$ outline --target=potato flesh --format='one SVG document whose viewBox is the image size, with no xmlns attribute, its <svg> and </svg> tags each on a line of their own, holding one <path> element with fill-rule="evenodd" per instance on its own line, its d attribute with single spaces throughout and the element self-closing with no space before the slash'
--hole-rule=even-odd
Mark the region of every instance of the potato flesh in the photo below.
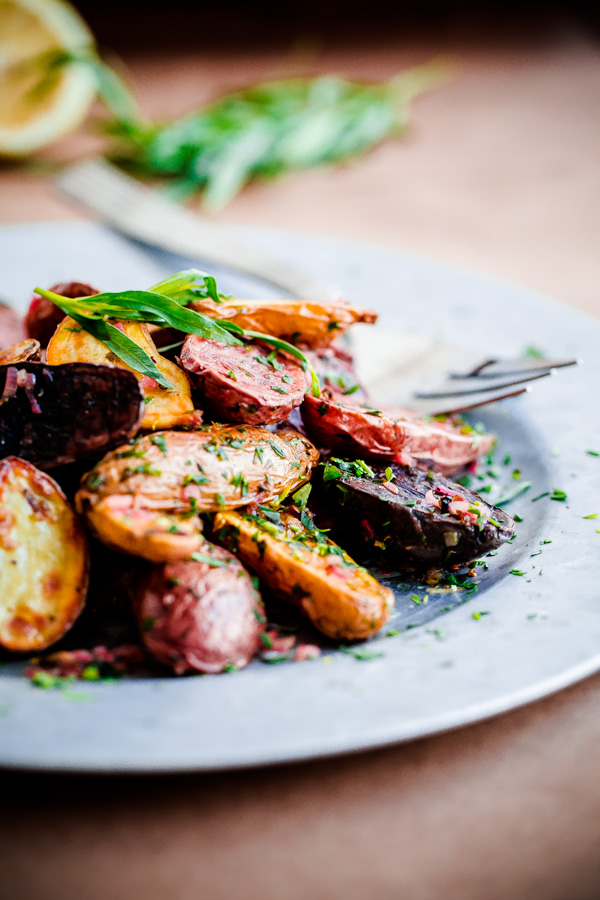
<svg viewBox="0 0 600 900">
<path fill-rule="evenodd" d="M 69 506 L 62 492 L 53 480 L 30 464 L 15 457 L 8 457 L 0 462 L 0 644 L 10 650 L 26 652 L 43 649 L 56 641 L 68 630 L 82 609 L 87 589 L 88 557 L 87 542 L 79 521 Z"/>
<path fill-rule="evenodd" d="M 252 517 L 236 511 L 219 512 L 214 519 L 215 537 L 258 574 L 277 596 L 295 603 L 320 631 L 333 639 L 352 640 L 366 639 L 376 633 L 387 621 L 394 602 L 392 592 L 378 583 L 365 569 L 356 565 L 348 555 L 327 538 L 319 545 L 294 515 L 281 513 L 280 517 L 281 529 L 271 523 L 262 524 Z"/>
<path fill-rule="evenodd" d="M 32 339 L 26 339 L 0 351 L 0 365 L 8 365 L 28 361 L 40 359 L 41 349 L 39 341 Z"/>
<path fill-rule="evenodd" d="M 77 509 L 86 514 L 89 525 L 101 540 L 111 546 L 158 562 L 183 558 L 193 551 L 185 550 L 194 535 L 200 540 L 199 531 L 192 530 L 196 513 L 230 508 L 276 499 L 283 493 L 293 491 L 307 480 L 319 457 L 313 445 L 295 432 L 272 433 L 258 426 L 229 426 L 213 425 L 191 432 L 162 432 L 145 436 L 108 454 L 84 479 L 76 498 Z M 159 518 L 170 517 L 172 533 L 162 525 L 162 534 L 155 531 Z M 144 522 L 154 532 L 152 545 L 144 547 Z M 184 532 L 180 540 L 177 531 Z"/>
<path fill-rule="evenodd" d="M 115 356 L 106 345 L 81 328 L 72 318 L 66 317 L 59 325 L 47 348 L 47 361 L 49 365 L 73 362 L 88 362 L 105 365 L 116 365 L 134 372 L 143 390 L 146 407 L 141 429 L 150 431 L 192 424 L 200 424 L 201 416 L 194 408 L 189 381 L 183 371 L 177 366 L 159 354 L 146 325 L 127 321 L 120 323 L 126 335 L 148 353 L 166 379 L 173 387 L 169 389 L 163 388 L 152 379 L 132 369 Z"/>
<path fill-rule="evenodd" d="M 219 304 L 209 299 L 195 302 L 192 306 L 197 312 L 215 318 L 227 319 L 243 329 L 267 334 L 312 348 L 327 346 L 355 322 L 375 323 L 378 315 L 370 310 L 352 306 L 343 302 L 319 303 L 302 300 L 277 299 L 273 300 L 226 300 Z"/>
</svg>

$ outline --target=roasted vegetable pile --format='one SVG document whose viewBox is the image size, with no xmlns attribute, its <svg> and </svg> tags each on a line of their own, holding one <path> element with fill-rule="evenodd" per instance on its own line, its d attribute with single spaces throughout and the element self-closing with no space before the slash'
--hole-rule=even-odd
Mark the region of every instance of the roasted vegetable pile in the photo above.
<svg viewBox="0 0 600 900">
<path fill-rule="evenodd" d="M 233 671 L 247 665 L 259 651 L 286 643 L 267 624 L 272 602 L 284 602 L 300 611 L 313 628 L 334 641 L 360 641 L 375 635 L 389 618 L 394 596 L 331 538 L 351 531 L 366 547 L 406 566 L 461 564 L 498 546 L 513 535 L 509 516 L 448 479 L 489 451 L 493 440 L 455 421 L 427 420 L 410 411 L 371 406 L 339 337 L 355 321 L 375 323 L 376 314 L 339 301 L 325 304 L 292 300 L 244 301 L 221 295 L 212 276 L 189 269 L 145 290 L 101 293 L 89 285 L 70 283 L 37 290 L 22 328 L 5 310 L 8 331 L 18 341 L 0 351 L 0 648 L 25 654 L 50 647 L 64 637 L 88 602 L 110 619 L 114 599 L 103 598 L 95 571 L 119 572 L 120 588 L 148 655 L 176 673 Z M 78 651 L 99 666 L 109 651 Z M 304 645 L 295 658 L 311 658 L 312 647 Z M 128 646 L 114 658 L 137 656 Z"/>
</svg>

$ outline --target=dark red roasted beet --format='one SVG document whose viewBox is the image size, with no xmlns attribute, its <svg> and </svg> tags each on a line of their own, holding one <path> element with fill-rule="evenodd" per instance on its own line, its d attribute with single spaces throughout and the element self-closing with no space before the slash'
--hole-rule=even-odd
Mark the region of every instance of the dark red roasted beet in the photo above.
<svg viewBox="0 0 600 900">
<path fill-rule="evenodd" d="M 46 348 L 58 325 L 65 317 L 65 313 L 49 299 L 34 295 L 31 300 L 25 320 L 27 336 L 38 340 L 42 347 Z M 88 284 L 76 282 L 54 284 L 49 290 L 62 296 L 73 299 L 95 295 L 100 292 Z"/>
<path fill-rule="evenodd" d="M 492 435 L 482 435 L 464 427 L 425 418 L 411 411 L 388 407 L 378 411 L 369 406 L 354 405 L 344 398 L 333 397 L 325 391 L 319 399 L 307 393 L 301 408 L 302 416 L 309 437 L 319 447 L 325 447 L 350 456 L 379 457 L 394 460 L 402 464 L 432 466 L 439 472 L 451 476 L 475 460 L 480 454 L 490 452 L 494 441 Z"/>
<path fill-rule="evenodd" d="M 330 346 L 316 350 L 304 350 L 318 376 L 322 388 L 328 390 L 332 395 L 337 394 L 351 398 L 351 403 L 358 403 L 365 402 L 368 398 L 367 392 L 358 381 L 354 368 L 354 361 L 351 353 L 337 342 L 333 342 Z"/>
<path fill-rule="evenodd" d="M 301 404 L 307 385 L 305 373 L 297 360 L 257 342 L 234 345 L 190 335 L 186 339 L 181 352 L 181 364 L 190 375 L 202 398 L 201 405 L 221 420 L 233 423 L 256 424 L 271 424 L 285 420 L 293 409 Z"/>
<path fill-rule="evenodd" d="M 207 542 L 194 559 L 153 566 L 149 574 L 138 586 L 133 598 L 133 605 L 144 644 L 154 657 L 180 675 L 190 670 L 216 674 L 230 668 L 240 669 L 249 663 L 260 647 L 261 623 L 264 619 L 262 604 L 250 577 L 237 558 L 228 551 Z"/>
<path fill-rule="evenodd" d="M 10 307 L 5 305 L 0 300 L 0 350 L 24 340 L 27 336 L 23 319 L 15 310 Z"/>
<path fill-rule="evenodd" d="M 27 460 L 44 470 L 97 456 L 126 441 L 137 431 L 144 413 L 143 395 L 135 374 L 125 369 L 85 363 L 73 363 L 56 366 L 28 362 L 0 367 L 0 458 L 15 455 Z"/>
<path fill-rule="evenodd" d="M 334 459 L 323 468 L 321 475 L 326 495 L 341 508 L 345 527 L 349 527 L 371 545 L 384 549 L 393 557 L 420 564 L 455 564 L 467 562 L 507 541 L 514 534 L 514 522 L 504 511 L 486 503 L 479 495 L 439 475 L 392 463 L 388 467 L 373 462 L 370 467 L 375 477 L 370 476 L 359 463 Z M 385 469 L 390 468 L 394 477 L 389 481 Z"/>
</svg>

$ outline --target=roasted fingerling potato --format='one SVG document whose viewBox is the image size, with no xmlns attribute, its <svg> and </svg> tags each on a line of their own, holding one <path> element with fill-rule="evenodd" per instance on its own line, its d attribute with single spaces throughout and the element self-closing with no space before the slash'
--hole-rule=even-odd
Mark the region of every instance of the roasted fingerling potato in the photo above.
<svg viewBox="0 0 600 900">
<path fill-rule="evenodd" d="M 96 458 L 133 436 L 137 432 L 144 413 L 143 397 L 138 381 L 131 372 L 122 369 L 85 363 L 73 363 L 57 366 L 26 362 L 7 366 L 0 366 L 0 458 L 11 455 L 19 456 L 46 470 L 76 462 Z"/>
<path fill-rule="evenodd" d="M 242 668 L 249 663 L 260 647 L 260 637 L 265 621 L 262 603 L 250 577 L 237 558 L 226 550 L 205 541 L 192 559 L 153 566 L 147 576 L 135 586 L 133 605 L 143 642 L 152 655 L 179 675 L 189 671 L 216 673 Z"/>
<path fill-rule="evenodd" d="M 76 499 L 77 509 L 84 514 L 92 531 L 109 546 L 156 561 L 179 559 L 191 553 L 190 541 L 201 540 L 196 526 L 198 513 L 226 509 L 279 498 L 304 484 L 318 460 L 318 452 L 308 440 L 293 432 L 275 434 L 256 426 L 225 426 L 213 424 L 192 432 L 162 432 L 144 436 L 110 453 L 84 478 Z"/>
<path fill-rule="evenodd" d="M 201 314 L 230 321 L 246 330 L 263 333 L 311 348 L 328 346 L 334 339 L 344 333 L 349 326 L 358 322 L 374 324 L 378 317 L 374 311 L 352 306 L 341 300 L 325 303 L 287 299 L 261 300 L 243 300 L 232 298 L 218 304 L 209 299 L 197 301 L 191 307 Z"/>
<path fill-rule="evenodd" d="M 41 347 L 39 341 L 32 339 L 27 339 L 16 343 L 0 351 L 0 365 L 7 365 L 29 361 L 38 361 L 41 357 Z"/>
<path fill-rule="evenodd" d="M 31 299 L 25 319 L 25 325 L 28 337 L 37 339 L 43 348 L 47 347 L 56 329 L 65 316 L 65 312 L 48 298 L 35 294 Z M 99 291 L 88 284 L 77 282 L 64 282 L 53 285 L 49 290 L 54 293 L 67 298 L 75 299 L 97 295 Z"/>
<path fill-rule="evenodd" d="M 476 433 L 470 425 L 443 422 L 403 409 L 392 407 L 374 408 L 368 404 L 354 405 L 350 399 L 324 391 L 319 398 L 307 393 L 301 408 L 302 417 L 308 435 L 318 446 L 336 451 L 347 457 L 378 457 L 397 461 L 402 464 L 433 468 L 442 474 L 450 477 L 491 450 L 493 445 L 493 435 Z"/>
<path fill-rule="evenodd" d="M 58 485 L 48 476 L 26 461 L 13 457 L 0 460 L 0 645 L 10 651 L 29 652 L 41 650 L 56 642 L 69 630 L 84 606 L 88 582 L 88 551 L 87 540 L 81 524 Z"/>
<path fill-rule="evenodd" d="M 66 317 L 60 323 L 47 348 L 47 361 L 49 365 L 73 362 L 86 362 L 120 367 L 133 372 L 139 382 L 144 394 L 145 414 L 140 426 L 142 430 L 153 431 L 158 429 L 194 426 L 202 422 L 201 412 L 194 409 L 189 382 L 184 372 L 176 365 L 159 354 L 146 325 L 129 321 L 113 323 L 148 354 L 167 381 L 172 385 L 172 389 L 164 388 L 152 378 L 132 369 L 115 356 L 105 344 L 88 333 L 70 317 Z"/>
<path fill-rule="evenodd" d="M 235 511 L 218 512 L 213 521 L 214 539 L 235 553 L 245 565 L 252 569 L 275 595 L 297 605 L 319 631 L 336 640 L 362 640 L 374 635 L 387 621 L 394 602 L 393 592 L 378 583 L 364 568 L 359 566 L 335 543 L 316 531 L 308 528 L 291 512 L 276 512 L 258 508 L 255 513 Z"/>
<path fill-rule="evenodd" d="M 190 376 L 200 395 L 202 408 L 213 414 L 221 421 L 251 424 L 272 424 L 286 420 L 293 409 L 301 405 L 307 386 L 307 377 L 298 360 L 258 342 L 251 342 L 234 345 L 190 335 L 185 340 L 181 353 L 181 364 Z"/>
</svg>

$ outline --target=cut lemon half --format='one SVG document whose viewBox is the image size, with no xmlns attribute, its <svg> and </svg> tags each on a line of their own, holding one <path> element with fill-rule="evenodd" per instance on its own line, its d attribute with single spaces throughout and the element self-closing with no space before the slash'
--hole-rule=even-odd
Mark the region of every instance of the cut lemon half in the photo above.
<svg viewBox="0 0 600 900">
<path fill-rule="evenodd" d="M 0 154 L 10 156 L 24 155 L 43 147 L 76 127 L 85 115 L 95 92 L 95 79 L 91 68 L 81 63 L 55 64 L 63 55 L 93 49 L 93 36 L 77 12 L 63 0 L 0 0 Z"/>
</svg>

